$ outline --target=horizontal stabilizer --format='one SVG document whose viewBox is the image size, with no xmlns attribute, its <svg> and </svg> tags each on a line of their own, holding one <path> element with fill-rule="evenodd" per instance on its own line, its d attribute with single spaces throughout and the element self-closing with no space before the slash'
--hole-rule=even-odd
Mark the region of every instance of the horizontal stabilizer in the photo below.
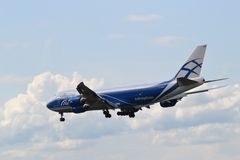
<svg viewBox="0 0 240 160">
<path fill-rule="evenodd" d="M 205 83 L 209 83 L 214 82 L 221 81 L 229 79 L 230 78 L 223 78 L 221 79 L 210 80 L 203 82 Z"/>
<path fill-rule="evenodd" d="M 179 86 L 191 85 L 194 84 L 199 83 L 197 82 L 189 79 L 183 78 L 177 78 L 177 82 Z"/>
</svg>

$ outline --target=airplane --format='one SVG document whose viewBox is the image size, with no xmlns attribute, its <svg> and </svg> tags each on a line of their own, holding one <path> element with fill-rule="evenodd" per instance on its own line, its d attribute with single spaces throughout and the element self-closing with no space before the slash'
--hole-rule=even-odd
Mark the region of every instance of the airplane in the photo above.
<svg viewBox="0 0 240 160">
<path fill-rule="evenodd" d="M 69 95 L 67 94 L 56 98 L 47 104 L 47 108 L 60 114 L 60 122 L 66 121 L 65 120 L 63 113 L 81 113 L 89 111 L 102 110 L 102 111 L 106 118 L 111 118 L 110 110 L 118 110 L 117 115 L 120 116 L 128 116 L 131 118 L 135 118 L 135 113 L 145 108 L 150 109 L 150 106 L 156 103 L 160 103 L 160 107 L 166 108 L 175 106 L 181 99 L 187 96 L 198 93 L 206 92 L 210 90 L 217 89 L 222 87 L 218 87 L 195 91 L 188 91 L 207 83 L 225 80 L 228 78 L 216 79 L 207 81 L 200 75 L 207 45 L 201 45 L 197 46 L 191 55 L 188 59 L 173 78 L 165 82 L 146 85 L 137 86 L 128 88 L 122 88 L 111 90 L 107 90 L 96 92 L 92 90 L 88 87 L 82 82 L 77 85 L 76 89 L 79 94 L 75 95 Z"/>
</svg>

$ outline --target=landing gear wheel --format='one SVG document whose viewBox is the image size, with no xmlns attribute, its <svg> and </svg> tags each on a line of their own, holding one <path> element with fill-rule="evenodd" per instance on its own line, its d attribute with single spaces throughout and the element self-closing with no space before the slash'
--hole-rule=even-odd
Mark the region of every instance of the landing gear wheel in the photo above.
<svg viewBox="0 0 240 160">
<path fill-rule="evenodd" d="M 135 116 L 134 112 L 130 113 L 129 112 L 129 117 L 132 118 L 136 117 Z"/>
<path fill-rule="evenodd" d="M 104 114 L 106 118 L 111 118 L 111 115 L 108 110 L 103 110 L 103 114 Z"/>
<path fill-rule="evenodd" d="M 66 121 L 65 120 L 65 118 L 61 117 L 60 120 L 62 122 Z"/>
<path fill-rule="evenodd" d="M 107 118 L 111 118 L 111 114 L 106 114 L 105 117 Z"/>
<path fill-rule="evenodd" d="M 64 122 L 65 120 L 64 116 L 63 118 L 63 113 L 58 113 L 61 115 L 60 120 L 60 122 Z"/>
</svg>

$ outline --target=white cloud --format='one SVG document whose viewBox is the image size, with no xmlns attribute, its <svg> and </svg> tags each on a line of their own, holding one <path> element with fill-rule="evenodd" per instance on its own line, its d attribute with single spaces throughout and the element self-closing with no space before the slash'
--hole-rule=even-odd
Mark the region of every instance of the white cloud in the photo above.
<svg viewBox="0 0 240 160">
<path fill-rule="evenodd" d="M 151 110 L 147 110 L 143 113 L 141 113 L 133 120 L 129 120 L 127 121 L 130 126 L 135 129 L 147 127 L 152 126 L 156 129 L 161 130 L 166 130 L 174 128 L 186 128 L 205 124 L 224 123 L 230 123 L 228 122 L 237 123 L 240 119 L 240 88 L 238 84 L 233 86 L 228 86 L 228 87 L 206 93 L 200 94 L 194 96 L 190 96 L 183 99 L 184 100 L 179 102 L 176 106 L 172 108 L 161 108 L 159 104 L 154 105 Z M 189 106 L 188 103 L 195 100 L 195 96 L 196 97 L 203 100 L 207 98 L 204 97 L 208 97 L 209 101 L 202 101 L 202 103 Z"/>
<path fill-rule="evenodd" d="M 159 158 L 160 151 L 162 159 L 189 159 L 193 158 L 198 159 L 205 159 L 210 157 L 220 159 L 226 159 L 230 153 L 232 159 L 239 159 L 240 156 L 235 148 L 240 142 L 240 128 L 239 124 L 240 120 L 240 96 L 240 89 L 239 85 L 229 86 L 225 88 L 210 92 L 187 97 L 172 108 L 161 108 L 159 104 L 152 106 L 150 110 L 145 109 L 136 113 L 136 119 L 130 119 L 126 117 L 118 117 L 111 111 L 113 115 L 112 119 L 105 119 L 101 112 L 89 112 L 82 114 L 66 114 L 66 123 L 59 123 L 59 114 L 49 111 L 44 104 L 57 92 L 65 90 L 74 89 L 80 81 L 84 81 L 90 88 L 97 89 L 103 85 L 103 80 L 91 79 L 85 79 L 75 72 L 72 77 L 68 77 L 58 74 L 54 74 L 47 72 L 34 77 L 32 81 L 28 86 L 26 92 L 22 93 L 8 101 L 2 109 L 0 123 L 0 143 L 1 147 L 0 156 L 4 159 L 35 159 L 39 154 L 41 159 L 52 159 L 63 158 L 74 159 L 77 157 L 84 159 L 125 159 L 132 157 L 139 159 L 144 159 L 148 158 L 155 159 Z M 200 153 L 205 153 L 200 157 L 195 156 Z M 94 150 L 94 154 L 90 154 Z"/>
<path fill-rule="evenodd" d="M 4 129 L 10 130 L 12 135 L 15 136 L 20 132 L 29 132 L 29 130 L 51 124 L 47 124 L 52 121 L 52 114 L 56 118 L 55 114 L 51 113 L 46 107 L 46 103 L 52 99 L 57 92 L 69 89 L 74 89 L 79 82 L 83 81 L 90 87 L 94 89 L 98 88 L 103 84 L 103 80 L 89 79 L 91 80 L 83 79 L 78 73 L 74 73 L 71 79 L 62 75 L 57 74 L 53 74 L 49 72 L 35 76 L 33 80 L 28 86 L 26 92 L 18 95 L 7 102 L 6 102 L 1 115 L 2 119 L 0 120 L 0 124 L 1 130 Z"/>
<path fill-rule="evenodd" d="M 178 43 L 183 41 L 184 39 L 185 38 L 174 36 L 159 36 L 161 37 L 157 37 L 152 41 L 156 44 L 167 46 L 170 46 Z"/>
<path fill-rule="evenodd" d="M 129 21 L 144 22 L 149 22 L 154 21 L 160 18 L 160 16 L 156 14 L 148 14 L 146 15 L 131 15 L 127 16 L 127 20 Z"/>
<path fill-rule="evenodd" d="M 57 142 L 57 146 L 59 146 L 61 148 L 66 149 L 70 149 L 75 148 L 83 143 L 82 142 L 81 140 L 71 139 L 64 139 L 64 140 Z"/>
</svg>

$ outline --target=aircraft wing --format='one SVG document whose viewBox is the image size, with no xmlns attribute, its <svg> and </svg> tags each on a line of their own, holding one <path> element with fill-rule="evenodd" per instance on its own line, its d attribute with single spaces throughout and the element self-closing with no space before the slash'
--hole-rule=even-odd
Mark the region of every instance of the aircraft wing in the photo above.
<svg viewBox="0 0 240 160">
<path fill-rule="evenodd" d="M 93 91 L 89 88 L 82 82 L 76 88 L 79 93 L 81 97 L 81 99 L 84 103 L 84 105 L 83 106 L 87 108 L 88 110 L 92 110 L 109 109 L 114 109 L 118 106 L 116 106 L 110 102 L 106 100 Z"/>
<path fill-rule="evenodd" d="M 222 86 L 218 87 L 212 88 L 201 90 L 188 92 L 182 93 L 173 97 L 170 98 L 164 101 L 174 100 L 177 100 L 178 101 L 182 99 L 182 98 L 192 94 L 207 92 L 208 91 L 217 89 L 225 87 L 226 86 Z M 198 82 L 189 79 L 183 78 L 178 78 L 177 81 L 178 85 L 181 86 L 193 84 Z M 226 80 L 229 78 L 223 78 L 221 79 L 216 79 L 212 80 L 204 81 L 204 83 L 210 83 L 220 81 Z"/>
<path fill-rule="evenodd" d="M 206 92 L 212 90 L 219 89 L 227 86 L 221 86 L 219 87 L 211 88 L 203 90 L 194 91 L 190 92 L 187 92 L 184 94 L 188 95 L 193 94 Z"/>
<path fill-rule="evenodd" d="M 219 87 L 212 88 L 201 90 L 195 91 L 182 93 L 182 94 L 177 95 L 166 100 L 165 101 L 173 100 L 177 100 L 178 101 L 182 99 L 182 98 L 192 94 L 200 93 L 207 92 L 212 90 L 219 89 L 227 86 L 221 86 Z"/>
</svg>

